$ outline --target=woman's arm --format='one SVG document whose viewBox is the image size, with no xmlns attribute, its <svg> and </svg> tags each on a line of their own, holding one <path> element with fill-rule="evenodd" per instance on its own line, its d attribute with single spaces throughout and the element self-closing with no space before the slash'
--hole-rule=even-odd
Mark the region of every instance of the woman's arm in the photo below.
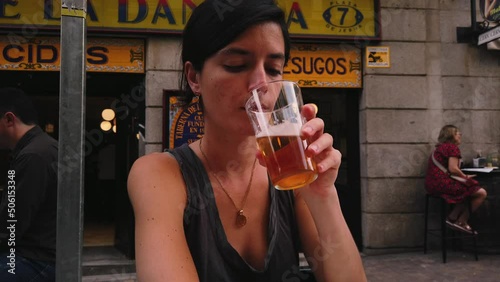
<svg viewBox="0 0 500 282">
<path fill-rule="evenodd" d="M 305 200 L 299 196 L 296 199 L 296 207 L 297 217 L 299 224 L 300 236 L 304 252 L 309 264 L 314 272 L 317 281 L 367 281 L 360 256 L 349 229 L 343 217 L 335 188 L 333 186 L 331 196 L 320 199 L 319 198 L 313 199 L 306 204 Z"/>
<path fill-rule="evenodd" d="M 459 176 L 462 177 L 467 178 L 468 176 L 461 171 L 459 167 L 459 159 L 456 157 L 450 157 L 448 161 L 448 171 L 453 175 Z"/>
<path fill-rule="evenodd" d="M 296 209 L 300 235 L 305 254 L 318 281 L 367 281 L 359 253 L 342 213 L 336 188 L 334 184 L 337 176 L 341 158 L 340 152 L 332 147 L 333 139 L 330 135 L 323 133 L 324 125 L 320 119 L 315 118 L 314 108 L 305 106 L 303 112 L 308 122 L 303 129 L 303 135 L 308 139 L 309 143 L 306 153 L 315 158 L 319 175 L 316 181 L 305 187 L 295 190 L 296 198 Z"/>
<path fill-rule="evenodd" d="M 136 265 L 138 280 L 150 282 L 177 281 L 198 281 L 197 273 L 185 238 L 183 226 L 183 216 L 186 199 L 185 185 L 176 160 L 168 154 L 152 154 L 140 158 L 134 164 L 130 172 L 128 180 L 128 192 L 134 209 L 135 221 L 135 235 Z"/>
</svg>

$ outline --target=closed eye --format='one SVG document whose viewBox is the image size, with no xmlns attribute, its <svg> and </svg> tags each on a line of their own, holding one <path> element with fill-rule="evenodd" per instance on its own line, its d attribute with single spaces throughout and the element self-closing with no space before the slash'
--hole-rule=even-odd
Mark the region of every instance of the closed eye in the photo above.
<svg viewBox="0 0 500 282">
<path fill-rule="evenodd" d="M 266 71 L 270 74 L 268 75 L 275 76 L 281 76 L 282 74 L 282 70 L 280 69 L 271 69 L 273 68 L 269 69 Z"/>
<path fill-rule="evenodd" d="M 242 71 L 244 70 L 246 66 L 244 65 L 224 65 L 224 69 L 225 69 L 229 72 L 233 73 L 237 73 Z"/>
</svg>

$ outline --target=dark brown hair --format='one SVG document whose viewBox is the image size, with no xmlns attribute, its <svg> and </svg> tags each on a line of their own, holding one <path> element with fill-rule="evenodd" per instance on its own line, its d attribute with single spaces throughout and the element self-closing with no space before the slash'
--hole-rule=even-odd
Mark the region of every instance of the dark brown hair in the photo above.
<svg viewBox="0 0 500 282">
<path fill-rule="evenodd" d="M 4 88 L 0 88 L 0 116 L 3 116 L 6 112 L 11 112 L 17 116 L 24 124 L 29 125 L 37 124 L 37 112 L 30 97 L 26 95 L 23 91 L 17 88 L 11 87 Z"/>
<path fill-rule="evenodd" d="M 221 0 L 206 0 L 195 8 L 183 31 L 182 58 L 183 72 L 181 78 L 182 96 L 181 101 L 184 105 L 189 104 L 194 96 L 185 76 L 184 66 L 187 61 L 191 62 L 196 71 L 201 71 L 206 60 L 214 54 L 232 42 L 242 33 L 249 28 L 257 24 L 265 22 L 274 22 L 280 25 L 283 35 L 285 43 L 285 64 L 288 59 L 290 51 L 290 40 L 283 10 L 276 5 L 275 1 L 271 0 L 241 0 L 237 1 Z"/>
</svg>

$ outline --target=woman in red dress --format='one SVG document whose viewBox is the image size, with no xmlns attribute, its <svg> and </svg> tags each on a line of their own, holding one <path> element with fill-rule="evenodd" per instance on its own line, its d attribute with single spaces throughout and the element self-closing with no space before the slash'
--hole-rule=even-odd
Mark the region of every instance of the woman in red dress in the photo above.
<svg viewBox="0 0 500 282">
<path fill-rule="evenodd" d="M 474 212 L 484 201 L 487 195 L 486 190 L 477 185 L 467 185 L 450 177 L 450 174 L 464 178 L 471 178 L 475 175 L 467 175 L 462 172 L 459 167 L 459 163 L 461 156 L 460 150 L 458 146 L 461 144 L 461 134 L 456 126 L 450 125 L 446 125 L 441 129 L 435 151 L 433 153 L 435 160 L 448 170 L 444 173 L 433 161 L 432 154 L 429 158 L 425 184 L 426 189 L 429 194 L 440 196 L 445 199 L 448 203 L 455 204 L 447 219 L 447 224 L 452 228 L 469 233 L 475 232 L 468 224 L 469 214 L 465 199 L 470 196 L 471 206 L 471 211 Z"/>
</svg>

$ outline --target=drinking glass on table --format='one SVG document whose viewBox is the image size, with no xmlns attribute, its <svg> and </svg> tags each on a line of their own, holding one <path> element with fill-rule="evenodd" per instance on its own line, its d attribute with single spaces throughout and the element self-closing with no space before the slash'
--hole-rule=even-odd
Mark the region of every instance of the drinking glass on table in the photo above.
<svg viewBox="0 0 500 282">
<path fill-rule="evenodd" d="M 263 154 L 270 178 L 274 186 L 281 191 L 303 187 L 316 179 L 318 174 L 314 160 L 306 156 L 307 141 L 301 139 L 300 132 L 305 120 L 301 114 L 303 103 L 299 86 L 295 82 L 279 80 L 265 83 L 251 91 L 251 96 L 247 102 L 245 107 L 254 129 L 259 149 Z"/>
</svg>

